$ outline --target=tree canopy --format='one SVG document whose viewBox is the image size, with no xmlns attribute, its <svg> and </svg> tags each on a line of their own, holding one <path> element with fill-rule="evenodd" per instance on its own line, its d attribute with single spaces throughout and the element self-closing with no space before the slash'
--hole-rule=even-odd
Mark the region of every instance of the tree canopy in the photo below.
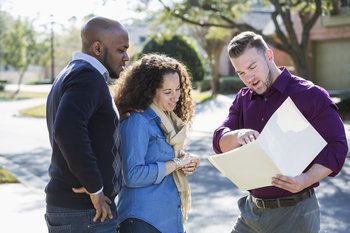
<svg viewBox="0 0 350 233">
<path fill-rule="evenodd" d="M 287 53 L 292 59 L 297 73 L 307 78 L 309 77 L 309 67 L 307 63 L 307 55 L 309 43 L 310 32 L 317 20 L 322 13 L 330 10 L 334 5 L 334 0 L 308 0 L 304 1 L 296 0 L 286 0 L 282 1 L 278 0 L 265 0 L 259 1 L 245 0 L 241 1 L 235 0 L 185 0 L 174 3 L 169 3 L 168 1 L 158 0 L 164 6 L 164 10 L 168 11 L 173 17 L 180 19 L 184 22 L 204 27 L 220 27 L 230 29 L 233 33 L 237 33 L 241 31 L 253 31 L 262 35 L 269 44 L 278 49 Z M 272 22 L 274 26 L 274 33 L 267 34 L 261 29 L 243 20 L 243 16 L 253 12 L 260 12 L 263 11 L 269 13 Z M 294 17 L 299 17 L 301 24 L 301 29 L 300 36 L 294 25 Z"/>
<path fill-rule="evenodd" d="M 177 59 L 185 64 L 192 78 L 192 81 L 199 81 L 203 80 L 204 76 L 204 68 L 201 60 L 196 50 L 194 45 L 190 41 L 190 40 L 182 36 L 178 35 L 173 35 L 169 36 L 163 35 L 156 35 L 151 38 L 144 46 L 142 50 L 141 54 L 152 53 L 156 53 L 165 54 L 172 57 Z"/>
</svg>

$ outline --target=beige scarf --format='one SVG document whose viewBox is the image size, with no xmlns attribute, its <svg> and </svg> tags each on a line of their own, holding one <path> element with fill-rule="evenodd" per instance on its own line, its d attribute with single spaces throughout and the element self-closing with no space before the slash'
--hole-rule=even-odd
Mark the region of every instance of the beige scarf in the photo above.
<svg viewBox="0 0 350 233">
<path fill-rule="evenodd" d="M 150 106 L 153 111 L 160 117 L 161 121 L 161 127 L 166 136 L 168 143 L 173 146 L 175 153 L 175 157 L 180 157 L 180 152 L 184 147 L 185 140 L 187 137 L 187 127 L 185 123 L 173 112 L 165 112 L 160 109 L 153 103 Z M 191 206 L 191 193 L 190 188 L 185 175 L 181 170 L 177 170 L 173 172 L 173 177 L 178 190 L 180 194 L 182 215 L 182 219 L 184 223 L 187 221 L 187 217 Z"/>
</svg>

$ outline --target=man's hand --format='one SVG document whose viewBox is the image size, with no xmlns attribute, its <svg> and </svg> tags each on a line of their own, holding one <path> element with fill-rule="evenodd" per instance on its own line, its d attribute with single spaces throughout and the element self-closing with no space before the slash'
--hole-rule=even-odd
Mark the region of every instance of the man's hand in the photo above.
<svg viewBox="0 0 350 233">
<path fill-rule="evenodd" d="M 255 140 L 256 140 L 259 135 L 259 132 L 256 131 L 251 129 L 239 129 L 241 130 L 237 130 L 237 140 L 239 144 L 244 145 L 254 141 Z"/>
<path fill-rule="evenodd" d="M 272 185 L 288 191 L 292 193 L 296 193 L 301 191 L 310 186 L 309 185 L 308 179 L 309 180 L 307 173 L 302 173 L 302 174 L 295 177 L 291 177 L 280 175 L 276 175 L 276 176 L 272 178 Z"/>
<path fill-rule="evenodd" d="M 332 170 L 322 165 L 318 164 L 313 164 L 311 168 L 305 173 L 303 173 L 295 177 L 291 177 L 280 175 L 276 175 L 276 176 L 272 178 L 272 185 L 286 190 L 290 192 L 295 193 L 299 192 L 308 187 L 320 181 L 332 173 Z"/>
<path fill-rule="evenodd" d="M 80 187 L 82 188 L 72 188 L 72 190 L 76 193 L 85 193 L 89 195 L 92 203 L 96 211 L 96 213 L 93 219 L 94 223 L 95 222 L 101 217 L 101 222 L 104 222 L 107 216 L 111 219 L 113 219 L 113 215 L 112 213 L 109 205 L 112 203 L 110 199 L 106 196 L 105 196 L 103 192 L 100 192 L 96 194 L 92 194 L 87 191 L 84 187 Z"/>
<path fill-rule="evenodd" d="M 219 145 L 222 152 L 226 152 L 237 148 L 241 146 L 256 140 L 259 135 L 259 132 L 252 129 L 238 129 L 240 130 L 236 130 L 225 133 L 221 138 L 219 142 Z"/>
</svg>

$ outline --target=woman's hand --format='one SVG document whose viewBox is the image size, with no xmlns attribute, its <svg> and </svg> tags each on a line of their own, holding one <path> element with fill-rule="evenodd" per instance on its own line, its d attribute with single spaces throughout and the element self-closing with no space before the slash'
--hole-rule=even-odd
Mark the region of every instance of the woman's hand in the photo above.
<svg viewBox="0 0 350 233">
<path fill-rule="evenodd" d="M 196 155 L 184 152 L 182 153 L 182 157 L 179 159 L 183 161 L 183 166 L 179 169 L 183 171 L 185 175 L 192 175 L 196 170 L 199 166 L 200 162 L 200 158 L 197 156 Z"/>
</svg>

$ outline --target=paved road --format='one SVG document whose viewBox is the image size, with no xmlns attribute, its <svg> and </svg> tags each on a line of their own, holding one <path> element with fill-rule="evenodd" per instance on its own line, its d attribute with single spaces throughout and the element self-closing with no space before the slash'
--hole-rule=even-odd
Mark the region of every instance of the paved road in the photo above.
<svg viewBox="0 0 350 233">
<path fill-rule="evenodd" d="M 43 217 L 39 213 L 43 213 L 44 203 L 42 190 L 48 178 L 47 171 L 50 158 L 50 151 L 45 120 L 20 117 L 16 116 L 18 109 L 44 103 L 44 99 L 24 100 L 13 102 L 0 102 L 0 165 L 9 169 L 19 177 L 32 191 L 25 189 L 11 189 L 11 191 L 27 195 L 25 200 L 32 200 L 23 204 L 20 200 L 10 200 L 14 203 L 19 203 L 18 207 L 9 211 L 21 211 L 26 218 L 36 218 L 37 223 L 33 226 L 35 232 L 45 232 L 44 221 L 38 220 L 38 216 Z M 189 178 L 192 189 L 193 209 L 190 214 L 187 226 L 188 232 L 200 233 L 229 232 L 238 213 L 236 200 L 244 194 L 210 165 L 206 158 L 213 153 L 211 146 L 211 133 L 217 126 L 226 114 L 227 109 L 231 102 L 231 98 L 220 95 L 218 99 L 197 107 L 196 117 L 194 121 L 193 130 L 188 147 L 189 151 L 199 155 L 202 159 L 202 163 L 196 174 Z M 343 170 L 336 178 L 325 180 L 317 190 L 322 212 L 321 233 L 350 233 L 350 168 L 348 160 Z M 1 190 L 10 190 L 5 186 L 0 186 L 0 200 L 7 200 L 12 196 Z M 7 203 L 0 201 L 1 207 Z M 350 126 L 346 125 L 349 133 Z M 34 214 L 27 214 L 35 210 Z M 5 219 L 10 217 L 4 214 Z"/>
</svg>

